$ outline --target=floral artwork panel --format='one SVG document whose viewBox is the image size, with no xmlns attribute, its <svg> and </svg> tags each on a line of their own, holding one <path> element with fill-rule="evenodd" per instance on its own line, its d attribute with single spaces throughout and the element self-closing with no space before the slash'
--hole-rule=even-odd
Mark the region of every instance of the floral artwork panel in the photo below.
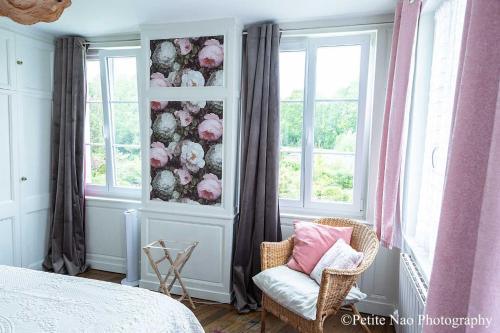
<svg viewBox="0 0 500 333">
<path fill-rule="evenodd" d="M 205 37 L 177 38 L 154 40 L 150 40 L 150 87 L 192 87 L 215 86 L 222 86 L 224 74 L 223 70 L 224 60 L 224 36 L 207 36 Z"/>
<path fill-rule="evenodd" d="M 150 162 L 151 178 L 150 199 L 163 201 L 201 205 L 220 205 L 222 197 L 223 138 L 223 101 L 151 101 L 150 106 L 151 129 L 150 148 Z"/>
</svg>

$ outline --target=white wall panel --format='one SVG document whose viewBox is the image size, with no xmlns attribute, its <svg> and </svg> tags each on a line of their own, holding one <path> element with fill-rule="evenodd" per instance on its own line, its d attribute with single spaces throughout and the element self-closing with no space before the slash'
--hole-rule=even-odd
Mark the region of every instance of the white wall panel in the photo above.
<svg viewBox="0 0 500 333">
<path fill-rule="evenodd" d="M 17 169 L 15 163 L 17 156 L 16 148 L 17 140 L 16 131 L 12 129 L 15 123 L 14 101 L 14 97 L 11 92 L 4 90 L 0 90 L 0 157 L 2 160 L 0 164 L 0 263 L 16 265 L 20 265 L 20 242 L 18 241 L 20 232 L 18 214 L 18 190 Z"/>
<path fill-rule="evenodd" d="M 164 220 L 150 219 L 147 238 L 151 240 L 159 239 L 183 241 L 191 242 L 196 241 L 200 242 L 194 251 L 191 258 L 184 268 L 183 272 L 183 276 L 187 278 L 202 281 L 217 283 L 223 283 L 222 273 L 223 269 L 224 233 L 224 226 L 216 225 L 197 224 L 194 218 L 192 222 L 186 222 L 170 220 Z M 162 273 L 166 273 L 169 267 L 166 263 L 162 263 L 161 268 Z M 156 256 L 161 259 L 162 253 L 155 251 L 151 253 Z M 154 274 L 154 272 L 148 265 L 148 274 Z M 173 251 L 175 257 L 177 251 Z M 182 250 L 181 246 L 178 250 Z"/>
<path fill-rule="evenodd" d="M 168 214 L 144 210 L 141 212 L 142 220 L 141 231 L 142 245 L 148 244 L 159 239 L 178 241 L 199 241 L 199 246 L 195 249 L 182 274 L 184 282 L 189 289 L 191 296 L 204 299 L 227 303 L 230 301 L 230 281 L 233 227 L 234 217 L 218 218 L 207 216 Z M 141 256 L 141 279 L 140 286 L 154 290 L 158 289 L 158 279 L 150 267 L 149 263 L 144 254 Z M 178 293 L 181 291 L 176 283 L 172 293 Z M 164 272 L 167 266 L 162 266 Z"/>
<path fill-rule="evenodd" d="M 126 269 L 126 255 L 125 228 L 123 212 L 129 209 L 136 209 L 140 206 L 140 202 L 130 201 L 123 201 L 86 198 L 85 224 L 86 230 L 87 262 L 91 268 L 108 271 L 121 273 L 125 273 Z"/>
<path fill-rule="evenodd" d="M 4 219 L 0 221 L 0 265 L 14 265 L 14 228 L 12 219 Z"/>
<path fill-rule="evenodd" d="M 11 183 L 12 179 L 12 158 L 13 151 L 12 146 L 11 119 L 12 115 L 11 108 L 12 101 L 10 95 L 0 91 L 0 156 L 2 160 L 0 164 L 0 204 L 13 200 L 13 187 Z"/>
<path fill-rule="evenodd" d="M 87 252 L 93 254 L 98 254 L 121 258 L 125 258 L 125 254 L 126 248 L 124 240 L 125 240 L 125 231 L 123 217 L 123 210 L 119 208 L 97 207 L 93 206 L 86 209 L 86 228 Z"/>
<path fill-rule="evenodd" d="M 48 209 L 42 209 L 44 210 L 34 211 L 23 215 L 21 223 L 21 233 L 22 255 L 22 266 L 25 267 L 37 269 L 41 269 L 42 262 L 47 252 L 48 245 L 49 223 L 49 214 Z"/>
</svg>

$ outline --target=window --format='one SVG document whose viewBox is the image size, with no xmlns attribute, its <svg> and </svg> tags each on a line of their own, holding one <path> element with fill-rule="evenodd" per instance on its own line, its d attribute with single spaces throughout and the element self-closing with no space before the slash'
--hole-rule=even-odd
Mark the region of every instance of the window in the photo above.
<svg viewBox="0 0 500 333">
<path fill-rule="evenodd" d="M 281 207 L 298 208 L 303 211 L 309 209 L 331 211 L 357 216 L 362 216 L 366 173 L 366 108 L 368 65 L 370 49 L 370 34 L 359 35 L 296 39 L 286 38 L 282 40 L 280 55 L 280 179 L 279 187 Z"/>
<path fill-rule="evenodd" d="M 427 89 L 428 98 L 427 103 L 420 108 L 418 103 L 414 104 L 412 112 L 417 115 L 422 114 L 426 117 L 425 126 L 410 126 L 410 136 L 414 137 L 413 141 L 423 141 L 422 153 L 416 159 L 421 163 L 410 163 L 410 172 L 406 175 L 412 177 L 417 172 L 421 172 L 419 188 L 409 193 L 406 200 L 415 202 L 414 211 L 408 219 L 408 227 L 405 231 L 405 235 L 413 252 L 425 275 L 429 277 L 433 259 L 441 207 L 446 169 L 448 146 L 450 134 L 454 99 L 465 9 L 465 0 L 446 0 L 433 12 L 429 13 L 429 21 L 424 17 L 421 26 L 422 33 L 432 33 L 433 41 L 433 47 L 429 50 L 428 44 L 422 43 L 423 52 L 428 52 L 431 59 L 431 69 L 427 68 L 430 79 L 422 79 L 429 82 L 427 86 L 416 77 L 415 82 L 416 89 Z M 427 30 L 426 23 L 433 28 Z M 415 145 L 411 145 L 409 149 L 415 149 Z"/>
<path fill-rule="evenodd" d="M 99 194 L 106 193 L 122 195 L 139 195 L 141 179 L 140 130 L 137 79 L 136 50 L 101 50 L 97 56 L 89 56 L 87 60 L 87 106 L 85 130 L 86 164 L 86 184 L 87 192 L 91 194 Z"/>
</svg>

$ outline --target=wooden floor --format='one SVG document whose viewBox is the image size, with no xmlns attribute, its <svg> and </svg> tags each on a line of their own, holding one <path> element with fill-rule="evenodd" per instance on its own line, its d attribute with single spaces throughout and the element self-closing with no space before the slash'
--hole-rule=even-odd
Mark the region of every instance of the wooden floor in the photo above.
<svg viewBox="0 0 500 333">
<path fill-rule="evenodd" d="M 253 312 L 248 314 L 242 315 L 237 314 L 232 305 L 214 303 L 207 301 L 199 300 L 195 300 L 196 309 L 193 311 L 207 333 L 235 333 L 246 332 L 253 333 L 260 332 L 260 312 Z M 351 313 L 346 311 L 328 319 L 325 325 L 325 333 L 331 332 L 340 333 L 363 333 L 361 326 L 355 325 L 343 325 L 340 320 L 341 315 Z M 93 279 L 118 283 L 125 277 L 121 274 L 107 272 L 96 270 L 90 270 L 78 276 Z M 266 332 L 271 333 L 295 333 L 296 331 L 271 315 L 267 316 Z M 388 324 L 384 325 L 380 325 L 370 326 L 372 333 L 395 333 L 394 328 Z"/>
</svg>

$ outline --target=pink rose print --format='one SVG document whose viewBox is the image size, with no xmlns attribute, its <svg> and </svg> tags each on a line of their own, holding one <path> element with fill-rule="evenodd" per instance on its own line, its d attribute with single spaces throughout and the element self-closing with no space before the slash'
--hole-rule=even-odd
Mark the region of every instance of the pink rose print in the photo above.
<svg viewBox="0 0 500 333">
<path fill-rule="evenodd" d="M 172 157 L 172 153 L 166 148 L 162 142 L 154 142 L 151 144 L 150 155 L 150 162 L 152 167 L 157 168 L 164 167 Z"/>
<path fill-rule="evenodd" d="M 184 168 L 182 169 L 175 169 L 174 172 L 179 177 L 179 181 L 181 185 L 186 185 L 191 182 L 192 178 L 192 177 L 188 170 Z"/>
<path fill-rule="evenodd" d="M 193 119 L 191 115 L 188 111 L 182 110 L 178 110 L 180 111 L 175 111 L 174 114 L 180 120 L 182 128 L 183 127 L 185 127 L 191 124 Z"/>
<path fill-rule="evenodd" d="M 207 141 L 216 141 L 222 136 L 223 132 L 223 122 L 217 115 L 213 113 L 209 113 L 204 116 L 204 121 L 199 124 L 198 129 L 198 133 L 200 138 Z"/>
<path fill-rule="evenodd" d="M 209 39 L 203 44 L 205 45 L 200 51 L 198 55 L 198 59 L 201 67 L 211 68 L 215 68 L 219 66 L 223 62 L 224 58 L 224 50 L 223 45 L 221 45 L 219 41 L 215 39 Z"/>
<path fill-rule="evenodd" d="M 221 195 L 222 191 L 222 184 L 221 180 L 219 180 L 217 176 L 211 173 L 203 175 L 203 180 L 198 183 L 197 188 L 198 196 L 203 199 L 210 201 L 214 201 L 218 199 Z"/>
<path fill-rule="evenodd" d="M 168 104 L 168 101 L 152 101 L 151 104 L 151 109 L 156 112 L 163 110 Z"/>
<path fill-rule="evenodd" d="M 192 48 L 192 44 L 190 42 L 188 38 L 182 38 L 178 39 L 175 39 L 174 42 L 176 44 L 179 46 L 181 55 L 186 55 L 191 52 Z"/>
<path fill-rule="evenodd" d="M 156 72 L 152 74 L 151 75 L 150 86 L 153 87 L 172 87 L 172 84 L 168 78 L 165 78 L 165 77 L 162 73 Z"/>
</svg>

